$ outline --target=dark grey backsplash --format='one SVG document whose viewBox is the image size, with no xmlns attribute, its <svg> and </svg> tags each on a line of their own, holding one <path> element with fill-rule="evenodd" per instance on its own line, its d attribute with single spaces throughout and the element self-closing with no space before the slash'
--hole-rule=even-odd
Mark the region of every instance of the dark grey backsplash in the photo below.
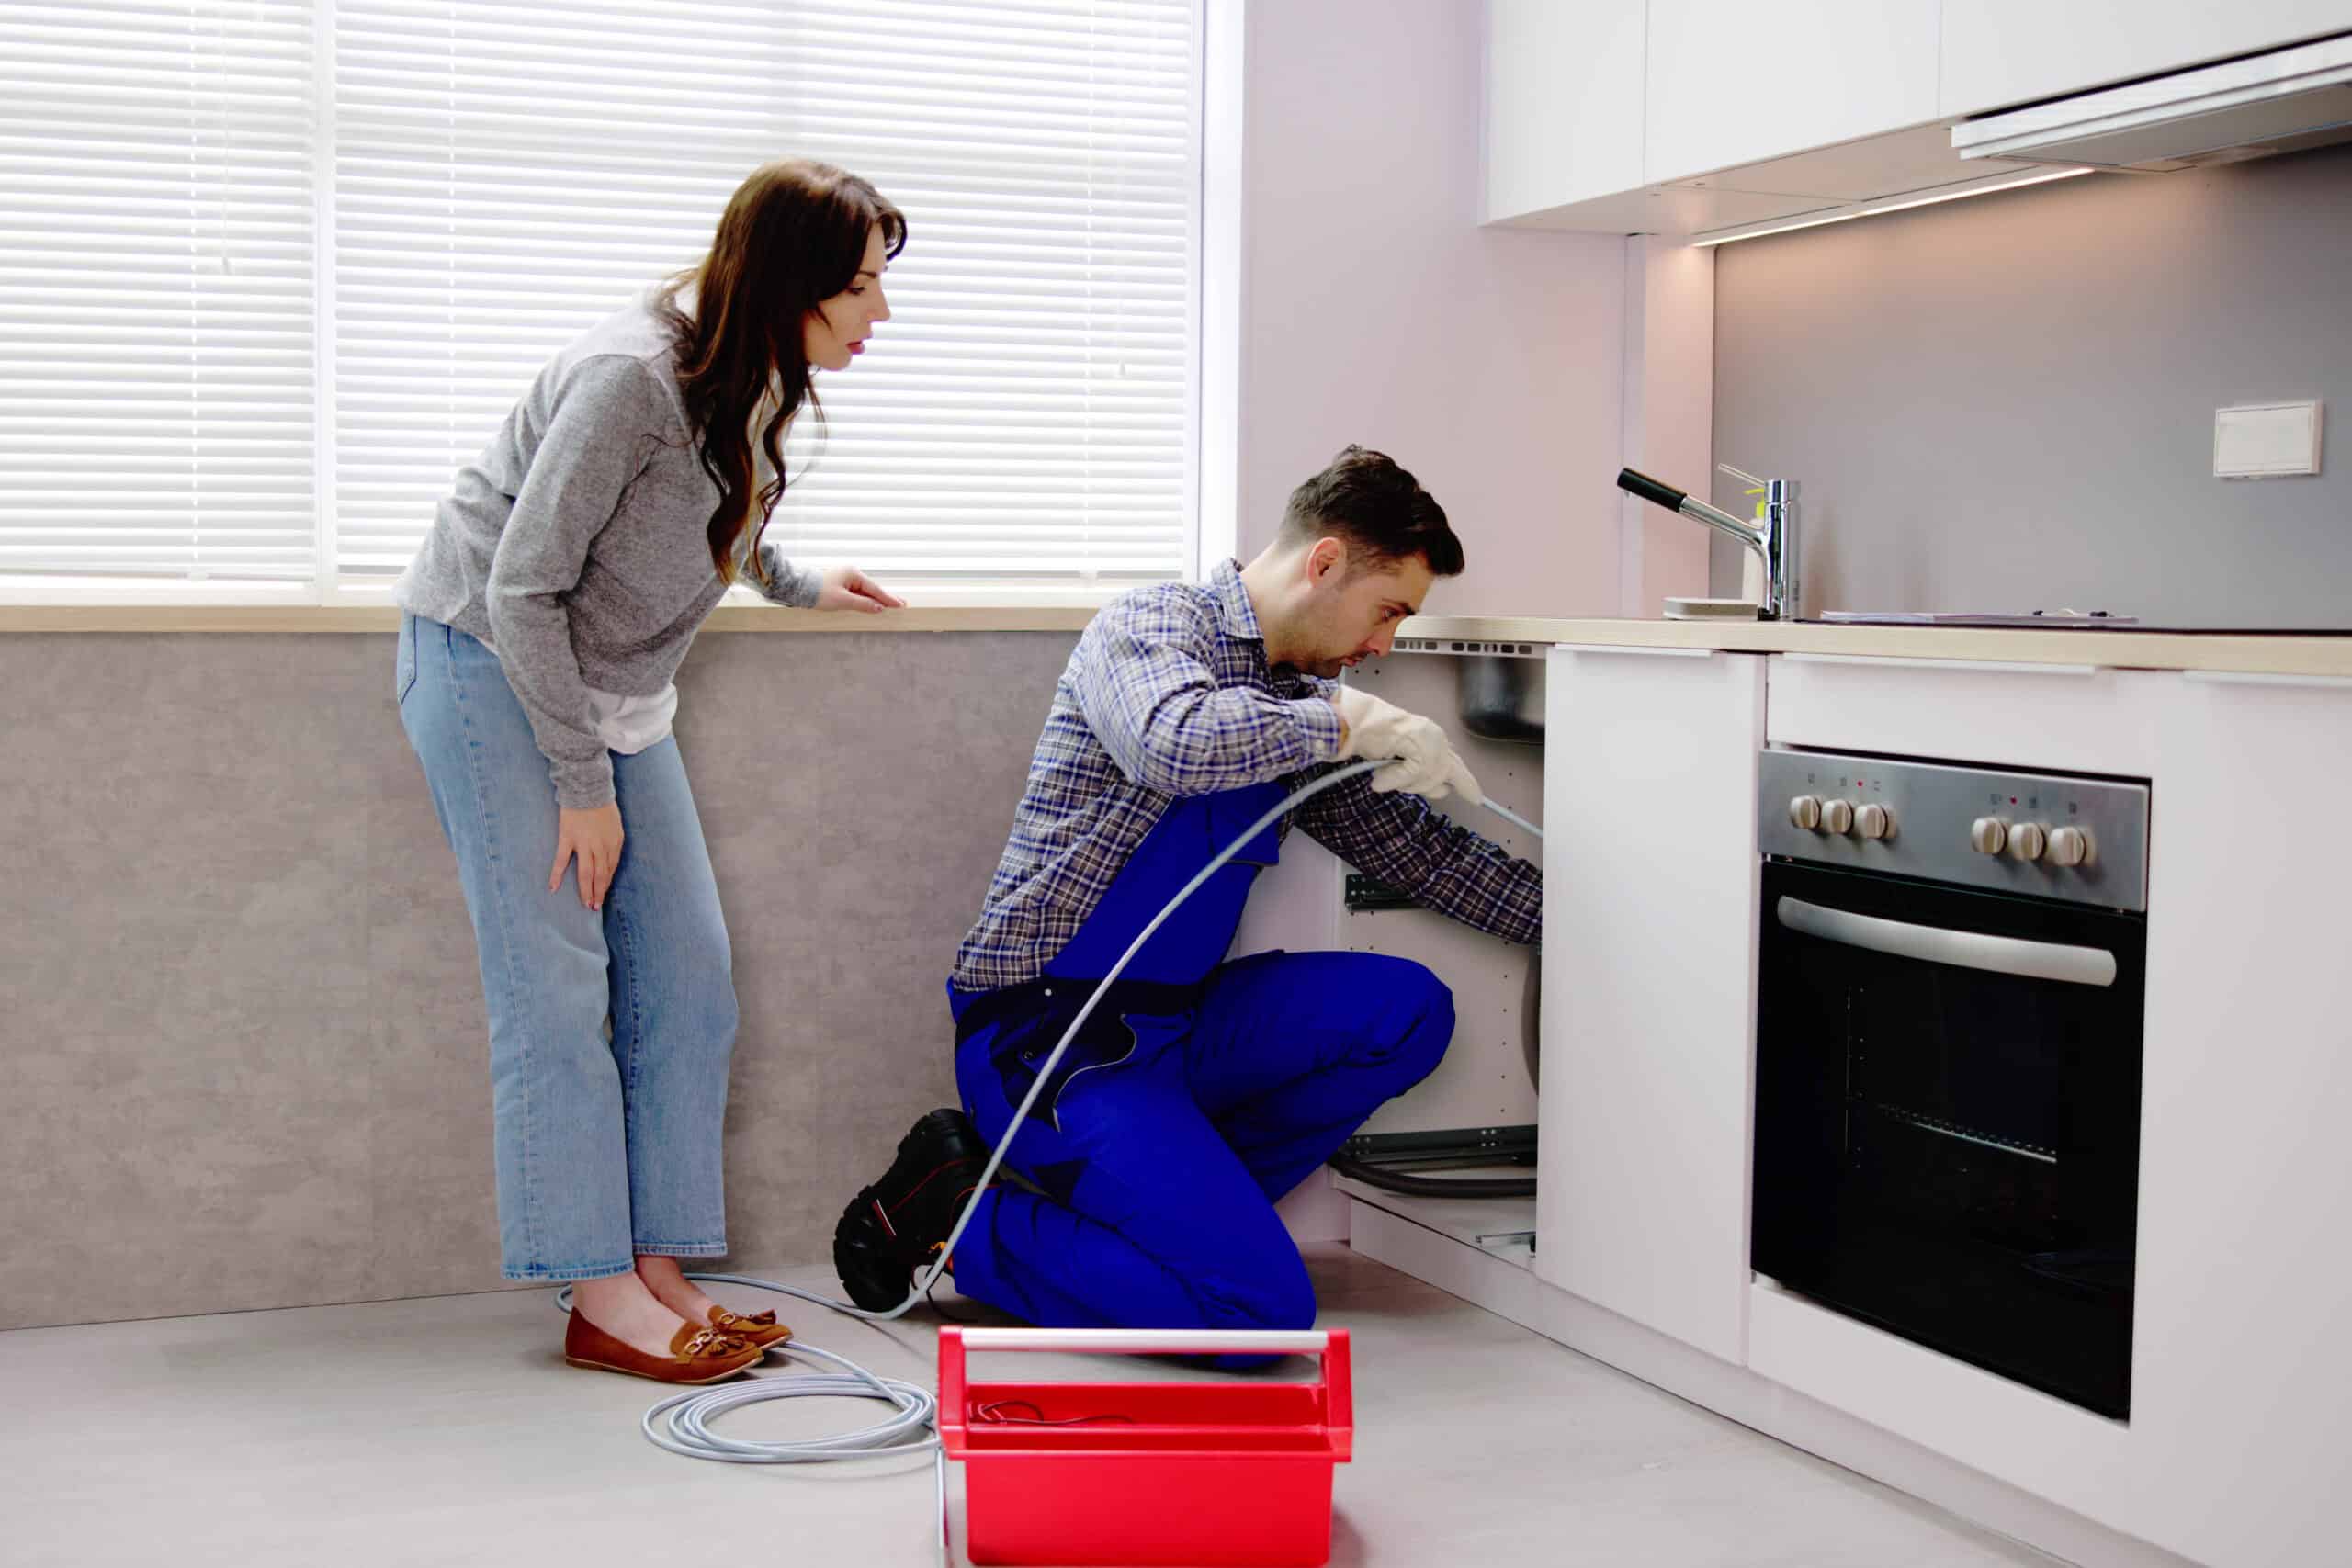
<svg viewBox="0 0 2352 1568">
<path fill-rule="evenodd" d="M 2106 609 L 2148 621 L 2352 628 L 2352 146 L 2159 176 L 2098 175 L 1725 246 L 1718 252 L 1714 454 L 1749 472 L 1800 479 L 1807 552 L 1806 611 Z M 2224 481 L 2212 477 L 2213 411 L 2233 404 L 2316 399 L 2334 425 L 2318 477 Z M 1737 592 L 1738 551 L 1717 540 L 1713 592 Z M 1716 475 L 1715 503 L 1748 516 L 1738 485 Z"/>
</svg>

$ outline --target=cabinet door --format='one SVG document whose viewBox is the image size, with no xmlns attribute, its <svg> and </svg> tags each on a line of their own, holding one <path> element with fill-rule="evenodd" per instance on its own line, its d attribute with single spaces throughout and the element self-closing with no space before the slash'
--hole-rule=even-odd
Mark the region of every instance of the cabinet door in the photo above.
<svg viewBox="0 0 2352 1568">
<path fill-rule="evenodd" d="M 1913 126 L 1937 118 L 1939 0 L 1815 0 L 1805 5 L 1760 5 L 1752 0 L 1649 0 L 1647 33 L 1645 177 L 1650 184 L 1674 180 Z"/>
<path fill-rule="evenodd" d="M 1756 783 L 1765 688 L 1761 657 L 1702 650 L 1577 649 L 1555 649 L 1547 674 L 1545 911 L 1536 1272 L 1553 1284 L 1733 1362 L 1743 1359 L 1748 1284 L 1747 1230 L 1757 879 Z"/>
<path fill-rule="evenodd" d="M 2342 0 L 2235 0 L 2224 6 L 2199 0 L 1956 0 L 1943 7 L 1939 117 L 1962 116 L 2077 92 L 2352 29 L 2352 8 Z"/>
<path fill-rule="evenodd" d="M 2132 1436 L 2153 1449 L 2138 1532 L 2218 1568 L 2342 1560 L 2343 1552 L 2313 1543 L 2352 1540 L 2352 1270 L 2345 1247 L 2352 1233 L 2352 962 L 2347 962 L 2352 836 L 2345 784 L 2352 775 L 2352 682 L 2188 675 L 2158 718 L 2150 859 L 2148 972 Z"/>
<path fill-rule="evenodd" d="M 1595 0 L 1573 5 L 1558 0 L 1488 0 L 1486 17 L 1485 145 L 1485 220 L 1511 219 L 1596 197 L 1636 190 L 1642 182 L 1644 0 Z"/>
</svg>

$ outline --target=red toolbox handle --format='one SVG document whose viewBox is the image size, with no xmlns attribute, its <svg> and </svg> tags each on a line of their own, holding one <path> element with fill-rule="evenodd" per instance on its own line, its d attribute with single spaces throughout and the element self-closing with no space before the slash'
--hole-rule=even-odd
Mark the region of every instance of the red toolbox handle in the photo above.
<svg viewBox="0 0 2352 1568">
<path fill-rule="evenodd" d="M 939 1393 L 937 1424 L 944 1448 L 951 1455 L 964 1454 L 969 1421 L 967 1350 L 1047 1351 L 1086 1353 L 1221 1355 L 1307 1354 L 1318 1357 L 1329 1427 L 1337 1459 L 1351 1459 L 1353 1433 L 1350 1334 L 1344 1329 L 1296 1331 L 976 1328 L 944 1325 L 938 1335 Z"/>
</svg>

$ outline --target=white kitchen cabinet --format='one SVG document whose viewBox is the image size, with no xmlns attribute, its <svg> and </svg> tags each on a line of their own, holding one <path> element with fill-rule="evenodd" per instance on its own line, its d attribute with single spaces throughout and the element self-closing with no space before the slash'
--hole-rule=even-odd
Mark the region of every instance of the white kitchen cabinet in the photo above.
<svg viewBox="0 0 2352 1568">
<path fill-rule="evenodd" d="M 2262 1568 L 2342 1560 L 2352 1528 L 2352 1168 L 2346 1137 L 2352 1122 L 2352 821 L 2345 784 L 2352 775 L 2352 682 L 2189 674 L 2163 711 L 2154 774 L 2132 1426 L 2152 1446 L 2139 1530 L 2215 1568 Z"/>
<path fill-rule="evenodd" d="M 1755 786 L 1763 727 L 1764 659 L 1723 651 L 1556 648 L 1548 666 L 1544 949 L 1536 1271 L 1542 1280 L 1734 1363 L 1743 1359 L 1748 1287 L 1747 1238 L 1757 859 Z"/>
<path fill-rule="evenodd" d="M 2024 167 L 2007 161 L 1961 161 L 1937 116 L 1937 0 L 1827 0 L 1818 5 L 1758 6 L 1721 0 L 1489 0 L 1487 10 L 1483 220 L 1517 226 L 1616 233 L 1698 234 L 1833 211 L 1841 205 L 1947 186 Z"/>
<path fill-rule="evenodd" d="M 1934 115 L 1953 118 L 2074 93 L 2352 29 L 2352 2 L 2336 0 L 1953 0 L 1942 6 L 1940 85 Z"/>
<path fill-rule="evenodd" d="M 1648 0 L 1643 179 L 1653 186 L 1918 125 L 1938 118 L 1939 17 L 1944 0 L 1812 0 L 1806 4 L 1758 4 L 1754 0 Z M 1725 183 L 1748 191 L 1777 191 L 1780 186 L 1736 179 Z"/>
<path fill-rule="evenodd" d="M 1771 673 L 1770 733 L 1775 744 L 1817 745 L 2147 777 L 2152 808 L 2132 1409 L 2129 1423 L 2108 1421 L 1758 1283 L 1749 1307 L 1747 1364 L 1767 1378 L 2211 1568 L 2294 1568 L 2325 1559 L 2312 1543 L 2352 1540 L 2352 1171 L 2343 1130 L 2352 1124 L 2351 816 L 2341 804 L 2352 766 L 2352 682 L 2275 676 L 1989 668 L 1910 661 L 1782 658 Z"/>
<path fill-rule="evenodd" d="M 2352 679 L 1562 646 L 1547 669 L 1544 995 L 1534 1276 L 1467 1245 L 1423 1276 L 1702 1404 L 2085 1562 L 2289 1568 L 2339 1559 L 2352 1529 Z M 2152 815 L 2132 1395 L 2130 1420 L 2109 1420 L 1753 1278 L 1747 1266 L 1757 923 L 1756 763 L 1769 703 L 1773 742 L 2147 778 Z M 1820 1437 L 1828 1412 L 1863 1435 L 1846 1450 Z"/>
<path fill-rule="evenodd" d="M 1612 193 L 1633 191 L 1642 184 L 1645 0 L 1600 0 L 1572 5 L 1555 0 L 1489 0 L 1487 10 L 1484 157 L 1486 221 L 1510 219 Z"/>
<path fill-rule="evenodd" d="M 2153 738 L 2158 712 L 2176 686 L 2173 677 L 2150 671 L 2092 667 L 1791 653 L 1772 660 L 1768 731 L 1772 745 L 1912 757 L 1962 765 L 2148 776 L 2153 771 Z"/>
</svg>

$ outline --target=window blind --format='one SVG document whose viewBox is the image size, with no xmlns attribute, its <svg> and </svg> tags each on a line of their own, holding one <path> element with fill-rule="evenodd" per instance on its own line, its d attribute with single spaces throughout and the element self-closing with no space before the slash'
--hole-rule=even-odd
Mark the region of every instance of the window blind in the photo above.
<svg viewBox="0 0 2352 1568">
<path fill-rule="evenodd" d="M 541 364 L 574 334 L 704 251 L 725 199 L 752 166 L 786 153 L 821 157 L 866 176 L 908 214 L 914 241 L 886 280 L 894 316 L 851 371 L 817 377 L 829 426 L 804 419 L 786 449 L 792 479 L 767 536 L 798 559 L 854 561 L 905 582 L 1069 582 L 1177 576 L 1189 566 L 1198 211 L 1199 0 L 314 0 L 309 4 L 0 4 L 0 572 L 243 577 L 379 593 L 407 563 L 458 466 L 479 452 Z"/>
<path fill-rule="evenodd" d="M 778 510 L 770 535 L 791 555 L 851 559 L 901 575 L 1164 578 L 1184 572 L 1190 516 L 1190 399 L 1197 220 L 1197 7 L 1188 0 L 1128 4 L 921 5 L 891 0 L 796 7 L 786 47 L 795 143 L 869 177 L 910 215 L 911 243 L 887 280 L 894 316 L 851 373 L 818 378 L 831 429 L 802 428 L 786 457 L 822 446 Z"/>
<path fill-rule="evenodd" d="M 0 574 L 111 580 L 245 581 L 257 591 L 311 581 L 317 566 L 312 320 L 315 243 L 312 149 L 317 122 L 308 4 L 169 5 L 62 0 L 53 5 L 0 5 Z"/>
</svg>

